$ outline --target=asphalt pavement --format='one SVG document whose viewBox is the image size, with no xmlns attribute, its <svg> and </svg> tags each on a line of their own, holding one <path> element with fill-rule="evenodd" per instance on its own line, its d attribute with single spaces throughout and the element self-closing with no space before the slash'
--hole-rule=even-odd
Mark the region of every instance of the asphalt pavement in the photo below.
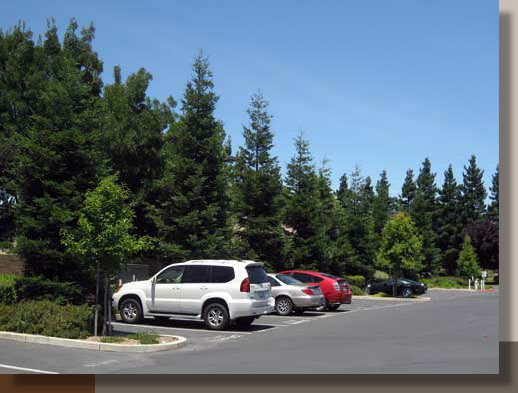
<svg viewBox="0 0 518 393">
<path fill-rule="evenodd" d="M 123 374 L 172 373 L 212 373 L 217 374 L 248 373 L 317 374 L 330 373 L 361 374 L 368 373 L 383 374 L 387 373 L 490 374 L 498 373 L 498 291 L 491 293 L 452 291 L 429 291 L 430 302 L 353 299 L 352 305 L 342 305 L 337 312 L 312 312 L 284 317 L 273 315 L 263 316 L 247 329 L 231 329 L 221 333 L 205 330 L 202 322 L 173 320 L 159 323 L 150 318 L 138 325 L 114 324 L 115 330 L 120 333 L 147 331 L 188 337 L 190 343 L 184 347 L 176 350 L 150 353 L 103 352 L 0 340 L 0 373 L 110 373 Z"/>
</svg>

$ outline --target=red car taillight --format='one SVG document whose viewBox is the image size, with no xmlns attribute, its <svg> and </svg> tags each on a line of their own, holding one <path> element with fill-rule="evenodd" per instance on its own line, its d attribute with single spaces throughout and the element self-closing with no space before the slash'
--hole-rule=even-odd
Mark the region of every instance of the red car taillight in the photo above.
<svg viewBox="0 0 518 393">
<path fill-rule="evenodd" d="M 341 291 L 340 290 L 340 286 L 338 282 L 336 280 L 333 284 L 333 289 L 337 292 Z"/>
<path fill-rule="evenodd" d="M 307 289 L 302 289 L 302 292 L 308 295 L 314 295 L 313 291 L 310 289 L 309 289 L 305 288 Z"/>
<path fill-rule="evenodd" d="M 250 292 L 250 282 L 249 278 L 245 278 L 242 282 L 240 286 L 240 291 L 243 292 Z"/>
</svg>

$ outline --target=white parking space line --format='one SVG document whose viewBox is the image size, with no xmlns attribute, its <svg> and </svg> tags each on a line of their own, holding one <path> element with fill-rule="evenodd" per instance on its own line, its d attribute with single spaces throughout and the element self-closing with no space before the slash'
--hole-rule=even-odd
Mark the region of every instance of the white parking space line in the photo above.
<svg viewBox="0 0 518 393">
<path fill-rule="evenodd" d="M 60 374 L 57 372 L 50 371 L 35 369 L 27 368 L 14 366 L 2 364 L 0 364 L 0 368 L 4 368 L 14 370 L 21 371 L 25 371 L 34 373 L 47 374 Z"/>
<path fill-rule="evenodd" d="M 112 326 L 129 327 L 141 327 L 155 329 L 163 329 L 172 330 L 193 331 L 201 333 L 218 334 L 222 333 L 227 334 L 253 334 L 253 332 L 246 332 L 238 331 L 240 332 L 232 331 L 216 331 L 200 329 L 190 328 L 183 328 L 169 327 L 159 326 L 147 325 L 137 324 L 139 325 L 112 322 Z"/>
</svg>

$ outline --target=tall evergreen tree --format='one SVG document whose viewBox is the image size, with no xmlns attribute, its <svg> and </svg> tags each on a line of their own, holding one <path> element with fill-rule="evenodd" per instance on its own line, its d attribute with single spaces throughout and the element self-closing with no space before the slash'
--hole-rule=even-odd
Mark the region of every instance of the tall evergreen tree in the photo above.
<svg viewBox="0 0 518 393">
<path fill-rule="evenodd" d="M 147 89 L 152 77 L 143 67 L 136 73 L 129 76 L 125 83 L 121 82 L 121 69 L 118 65 L 114 69 L 114 84 L 105 87 L 103 101 L 103 120 L 100 144 L 106 155 L 111 169 L 119 175 L 119 179 L 131 190 L 135 204 L 135 231 L 140 235 L 146 234 L 156 236 L 157 230 L 152 217 L 153 206 L 152 185 L 161 175 L 162 167 L 161 150 L 163 142 L 163 131 L 174 123 L 174 114 L 172 110 L 176 104 L 170 96 L 167 104 L 151 99 L 147 96 Z"/>
<path fill-rule="evenodd" d="M 496 171 L 492 178 L 492 185 L 490 188 L 491 193 L 490 196 L 491 203 L 488 208 L 488 212 L 489 216 L 494 222 L 499 223 L 499 163 L 496 168 Z"/>
<path fill-rule="evenodd" d="M 456 264 L 462 241 L 462 225 L 460 217 L 460 187 L 458 186 L 453 173 L 452 165 L 450 164 L 448 168 L 444 173 L 444 180 L 442 188 L 439 192 L 438 223 L 438 233 L 437 237 L 438 245 L 441 250 L 442 256 L 443 266 L 450 275 L 455 274 L 456 268 Z"/>
<path fill-rule="evenodd" d="M 281 226 L 284 206 L 282 183 L 277 157 L 271 155 L 273 144 L 273 133 L 271 129 L 271 116 L 268 112 L 268 103 L 260 92 L 252 96 L 250 105 L 247 111 L 250 121 L 249 126 L 243 128 L 243 136 L 246 144 L 240 148 L 234 173 L 235 185 L 234 202 L 238 217 L 238 227 L 237 234 L 243 243 L 240 252 L 242 258 L 256 259 L 265 262 L 274 269 L 278 271 L 284 268 L 286 253 L 286 245 L 285 236 Z"/>
<path fill-rule="evenodd" d="M 399 200 L 401 209 L 409 213 L 411 208 L 415 197 L 416 190 L 417 188 L 413 178 L 413 170 L 408 168 L 406 175 Z"/>
<path fill-rule="evenodd" d="M 295 140 L 295 154 L 287 166 L 286 186 L 287 190 L 286 219 L 286 224 L 293 233 L 290 254 L 290 266 L 297 268 L 318 269 L 322 271 L 328 271 L 325 261 L 325 246 L 323 242 L 322 229 L 320 225 L 321 215 L 321 203 L 319 199 L 319 184 L 312 157 L 309 150 L 309 144 L 300 134 Z"/>
<path fill-rule="evenodd" d="M 375 238 L 373 213 L 374 193 L 372 186 L 370 177 L 362 178 L 360 169 L 357 165 L 349 177 L 351 185 L 347 188 L 346 177 L 342 175 L 341 192 L 339 189 L 339 202 L 344 214 L 344 222 L 343 229 L 346 233 L 346 237 L 351 248 L 351 256 L 345 270 L 349 274 L 360 274 L 368 276 L 372 275 L 374 270 L 375 252 Z"/>
<path fill-rule="evenodd" d="M 15 208 L 19 195 L 16 184 L 18 165 L 17 153 L 18 147 L 18 138 L 26 135 L 36 113 L 38 109 L 38 101 L 45 78 L 43 54 L 42 48 L 35 45 L 32 39 L 32 32 L 26 28 L 22 22 L 5 32 L 0 30 L 0 241 L 12 241 L 15 236 Z"/>
<path fill-rule="evenodd" d="M 173 262 L 194 258 L 220 258 L 229 256 L 228 242 L 230 235 L 227 219 L 228 207 L 226 156 L 224 145 L 225 134 L 222 123 L 215 118 L 214 113 L 218 97 L 213 91 L 214 85 L 208 61 L 201 53 L 195 59 L 193 66 L 193 78 L 188 83 L 182 100 L 181 117 L 169 131 L 165 140 L 164 153 L 165 166 L 163 177 L 156 183 L 157 203 L 159 209 L 156 213 L 161 252 L 164 259 Z"/>
<path fill-rule="evenodd" d="M 25 133 L 18 135 L 17 158 L 19 167 L 16 179 L 16 186 L 18 194 L 17 221 L 17 251 L 26 259 L 26 266 L 28 274 L 40 274 L 50 277 L 80 280 L 84 275 L 76 260 L 66 255 L 61 239 L 60 231 L 76 226 L 78 211 L 87 190 L 94 188 L 97 182 L 100 158 L 96 149 L 96 132 L 99 127 L 99 104 L 100 100 L 102 63 L 91 47 L 95 29 L 92 25 L 82 30 L 80 36 L 76 36 L 77 22 L 72 20 L 65 34 L 65 38 L 62 47 L 59 41 L 56 27 L 51 23 L 43 41 L 36 49 L 46 78 L 38 93 L 37 104 Z"/>
<path fill-rule="evenodd" d="M 387 173 L 384 169 L 381 174 L 379 179 L 376 184 L 376 195 L 374 201 L 373 211 L 374 217 L 374 230 L 378 239 L 381 235 L 382 230 L 390 215 L 392 211 L 392 200 L 389 194 L 390 183 L 388 182 Z"/>
<path fill-rule="evenodd" d="M 464 167 L 463 177 L 462 194 L 463 214 L 462 219 L 463 225 L 473 222 L 481 221 L 485 212 L 485 201 L 487 194 L 483 182 L 483 175 L 484 171 L 477 166 L 476 160 L 476 156 L 472 155 L 469 161 L 469 165 Z"/>
<path fill-rule="evenodd" d="M 437 193 L 437 188 L 435 182 L 435 178 L 436 174 L 431 172 L 431 164 L 429 159 L 425 157 L 416 182 L 417 188 L 410 212 L 413 220 L 423 240 L 423 257 L 424 255 L 423 268 L 425 273 L 432 274 L 438 272 L 440 265 L 440 250 L 437 246 L 437 203 L 436 199 Z"/>
</svg>

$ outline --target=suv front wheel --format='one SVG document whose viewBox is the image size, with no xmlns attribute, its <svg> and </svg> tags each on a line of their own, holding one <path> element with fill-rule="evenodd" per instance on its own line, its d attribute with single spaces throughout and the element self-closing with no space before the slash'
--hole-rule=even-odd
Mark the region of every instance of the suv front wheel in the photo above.
<svg viewBox="0 0 518 393">
<path fill-rule="evenodd" d="M 121 304 L 119 309 L 122 320 L 126 323 L 137 323 L 141 321 L 143 315 L 142 308 L 139 301 L 134 298 L 129 298 L 124 300 Z"/>
<path fill-rule="evenodd" d="M 209 329 L 214 330 L 223 330 L 228 326 L 229 322 L 229 316 L 227 311 L 225 307 L 218 303 L 214 303 L 209 305 L 205 308 L 203 317 L 205 324 Z"/>
</svg>

